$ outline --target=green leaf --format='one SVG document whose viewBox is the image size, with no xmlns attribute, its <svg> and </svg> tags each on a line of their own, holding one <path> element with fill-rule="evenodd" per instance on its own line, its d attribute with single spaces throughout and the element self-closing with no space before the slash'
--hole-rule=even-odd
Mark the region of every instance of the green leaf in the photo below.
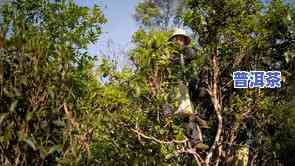
<svg viewBox="0 0 295 166">
<path fill-rule="evenodd" d="M 25 141 L 32 149 L 33 147 L 34 152 L 36 150 L 36 146 L 35 145 L 32 141 L 31 139 L 26 139 Z"/>
<path fill-rule="evenodd" d="M 26 121 L 30 121 L 32 118 L 34 114 L 33 112 L 27 112 L 26 117 Z"/>
<path fill-rule="evenodd" d="M 62 150 L 62 146 L 60 145 L 55 145 L 49 149 L 48 154 L 51 154 L 57 151 L 61 151 Z"/>
<path fill-rule="evenodd" d="M 16 99 L 10 106 L 9 111 L 11 112 L 15 111 L 15 109 L 17 105 L 18 101 Z"/>
<path fill-rule="evenodd" d="M 8 113 L 1 113 L 0 116 L 0 127 L 2 123 L 5 118 L 7 117 Z"/>
</svg>

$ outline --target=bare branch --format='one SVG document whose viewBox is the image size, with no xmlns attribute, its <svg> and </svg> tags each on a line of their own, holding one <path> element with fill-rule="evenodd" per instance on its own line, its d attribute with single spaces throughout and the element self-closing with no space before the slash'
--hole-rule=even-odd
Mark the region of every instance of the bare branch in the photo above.
<svg viewBox="0 0 295 166">
<path fill-rule="evenodd" d="M 163 144 L 172 144 L 174 143 L 179 144 L 183 144 L 187 143 L 188 139 L 187 138 L 183 140 L 176 140 L 166 141 L 160 140 L 152 136 L 148 136 L 144 134 L 137 130 L 133 129 L 131 129 L 132 131 L 136 133 L 139 137 L 142 137 L 146 139 L 152 140 L 158 143 Z"/>
<path fill-rule="evenodd" d="M 204 161 L 196 151 L 195 149 L 185 149 L 187 150 L 181 149 L 183 150 L 179 150 L 176 152 L 180 154 L 183 153 L 189 154 L 193 155 L 194 158 L 197 163 L 198 166 L 202 166 L 202 163 L 204 163 Z"/>
<path fill-rule="evenodd" d="M 233 68 L 234 68 L 240 64 L 245 56 L 246 56 L 246 53 L 245 48 L 240 48 L 239 55 L 235 57 L 237 58 L 234 59 Z"/>
</svg>

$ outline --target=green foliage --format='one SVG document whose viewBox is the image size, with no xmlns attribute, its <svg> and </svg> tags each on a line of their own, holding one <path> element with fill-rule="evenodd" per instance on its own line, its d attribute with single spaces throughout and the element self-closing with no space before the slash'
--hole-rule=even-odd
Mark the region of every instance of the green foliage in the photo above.
<svg viewBox="0 0 295 166">
<path fill-rule="evenodd" d="M 148 1 L 146 2 L 142 2 L 137 5 L 136 9 L 136 13 L 135 17 L 137 21 L 142 21 L 140 22 L 144 25 L 151 26 L 151 25 L 156 23 L 157 19 L 152 19 L 160 16 L 160 12 L 158 7 L 152 2 Z"/>
<path fill-rule="evenodd" d="M 72 1 L 51 2 L 42 0 L 32 1 L 19 1 L 5 3 L 0 10 L 0 69 L 0 82 L 1 86 L 0 97 L 1 126 L 0 145 L 0 165 L 83 165 L 87 164 L 87 141 L 84 141 L 84 133 L 88 132 L 87 124 L 81 125 L 78 121 L 87 114 L 81 110 L 81 103 L 89 96 L 89 87 L 93 78 L 91 71 L 93 60 L 82 49 L 86 48 L 89 43 L 96 41 L 101 32 L 100 27 L 105 20 L 98 6 L 91 9 L 78 6 Z"/>
<path fill-rule="evenodd" d="M 294 26 L 295 14 L 294 6 L 275 0 L 268 4 L 253 0 L 229 0 L 221 1 L 189 0 L 184 4 L 174 1 L 141 1 L 136 8 L 136 18 L 145 28 L 134 33 L 132 40 L 135 47 L 127 54 L 136 68 L 125 68 L 121 71 L 116 71 L 115 64 L 103 58 L 98 69 L 94 68 L 96 59 L 90 56 L 85 50 L 88 44 L 95 42 L 101 33 L 101 24 L 106 22 L 99 7 L 89 8 L 76 5 L 73 1 L 18 0 L 1 4 L 0 13 L 0 165 L 196 165 L 194 158 L 190 155 L 178 152 L 187 146 L 182 142 L 186 137 L 184 119 L 173 114 L 178 107 L 177 84 L 177 75 L 180 69 L 178 64 L 171 64 L 171 58 L 181 50 L 169 41 L 171 32 L 159 30 L 153 27 L 162 27 L 167 28 L 173 19 L 178 19 L 178 23 L 183 22 L 198 37 L 200 45 L 197 49 L 196 57 L 190 64 L 185 66 L 189 80 L 196 79 L 205 90 L 212 81 L 212 56 L 217 53 L 220 70 L 220 79 L 218 83 L 221 95 L 222 115 L 224 122 L 221 163 L 225 165 L 239 153 L 238 149 L 249 143 L 252 147 L 254 165 L 294 165 L 294 115 L 295 64 L 294 53 Z M 238 70 L 275 70 L 278 62 L 283 76 L 282 88 L 273 90 L 265 89 L 250 89 L 238 90 L 231 87 L 232 72 Z M 210 129 L 203 129 L 204 142 L 211 146 L 216 132 L 217 117 L 213 114 L 208 121 Z M 205 95 L 195 99 L 196 111 L 212 110 L 212 99 L 204 90 Z M 204 157 L 209 151 L 203 151 L 199 156 Z"/>
<path fill-rule="evenodd" d="M 284 55 L 290 57 L 288 52 L 294 52 L 294 13 L 294 6 L 286 5 L 283 1 L 275 0 L 267 4 L 257 1 L 238 1 L 234 0 L 222 1 L 201 1 L 187 0 L 188 10 L 183 17 L 185 25 L 189 26 L 199 37 L 201 48 L 207 55 L 211 56 L 217 53 L 221 67 L 221 81 L 226 82 L 232 79 L 231 72 L 238 70 L 281 70 L 283 77 L 283 88 L 276 90 L 269 90 L 265 89 L 261 90 L 236 90 L 226 87 L 226 83 L 221 84 L 223 96 L 225 126 L 232 126 L 225 129 L 226 136 L 230 139 L 232 128 L 237 128 L 239 133 L 236 141 L 242 143 L 249 141 L 254 141 L 255 152 L 259 157 L 254 159 L 258 165 L 285 163 L 291 162 L 291 155 L 287 155 L 272 148 L 264 148 L 275 145 L 272 141 L 274 137 L 259 130 L 252 129 L 259 126 L 262 129 L 272 123 L 282 123 L 288 126 L 282 119 L 272 119 L 268 116 L 265 118 L 264 111 L 268 112 L 268 115 L 275 116 L 276 111 L 272 111 L 272 107 L 276 105 L 281 105 L 292 98 L 293 94 L 289 93 L 287 89 L 292 88 L 291 83 L 294 77 L 294 73 L 289 71 L 293 69 L 293 65 L 290 61 L 286 61 Z M 274 133 L 281 133 L 281 130 L 274 129 Z M 253 138 L 249 138 L 249 134 L 254 134 Z M 253 122 L 254 120 L 256 124 L 247 124 Z M 280 158 L 282 154 L 285 158 Z"/>
<path fill-rule="evenodd" d="M 155 72 L 155 68 L 157 67 L 162 69 L 167 67 L 169 64 L 169 59 L 171 55 L 171 53 L 173 53 L 171 46 L 169 48 L 168 41 L 169 33 L 153 32 L 145 32 L 144 30 L 140 30 L 134 34 L 133 41 L 137 46 L 138 47 L 134 49 L 130 55 L 130 58 L 139 69 L 143 72 L 144 72 L 145 76 L 149 75 L 153 72 Z"/>
<path fill-rule="evenodd" d="M 156 27 L 168 30 L 166 29 L 169 27 L 182 24 L 181 23 L 181 21 L 180 17 L 185 7 L 184 5 L 184 1 L 178 0 L 144 0 L 143 2 L 139 2 L 136 7 L 134 16 L 136 21 L 142 26 L 146 28 Z"/>
<path fill-rule="evenodd" d="M 293 34 L 293 9 L 279 1 L 266 5 L 257 1 L 191 1 L 187 3 L 187 12 L 182 17 L 184 24 L 188 26 L 199 36 L 200 48 L 198 48 L 197 57 L 186 69 L 191 72 L 190 76 L 206 82 L 206 72 L 211 72 L 210 58 L 216 49 L 220 61 L 221 75 L 220 79 L 223 105 L 224 131 L 224 152 L 230 155 L 221 162 L 227 163 L 233 153 L 239 154 L 238 148 L 252 140 L 254 163 L 264 165 L 268 163 L 275 165 L 282 163 L 292 163 L 291 157 L 286 153 L 286 145 L 293 147 L 291 128 L 293 122 L 284 123 L 283 119 L 290 119 L 286 113 L 278 110 L 282 118 L 271 119 L 276 113 L 272 108 L 276 105 L 280 106 L 292 96 L 288 89 L 292 90 L 293 66 L 294 60 L 291 55 L 294 50 L 293 37 L 287 37 Z M 115 107 L 109 115 L 116 122 L 110 123 L 106 120 L 102 126 L 110 126 L 102 131 L 112 136 L 99 141 L 104 143 L 95 144 L 93 151 L 99 156 L 99 162 L 105 164 L 136 165 L 140 164 L 151 165 L 176 165 L 184 165 L 195 164 L 191 156 L 176 154 L 177 150 L 186 145 L 178 144 L 166 144 L 160 141 L 183 140 L 185 136 L 183 128 L 183 119 L 173 116 L 167 117 L 163 106 L 168 103 L 172 108 L 172 112 L 177 108 L 176 83 L 177 65 L 171 65 L 171 55 L 179 53 L 177 48 L 168 41 L 170 32 L 160 32 L 151 28 L 146 30 L 141 29 L 134 34 L 133 41 L 135 48 L 129 52 L 129 56 L 135 66 L 134 70 L 125 70 L 121 72 L 117 72 L 112 69 L 112 64 L 105 63 L 101 66 L 109 81 L 106 86 L 106 90 L 110 88 L 116 91 L 124 91 L 123 95 L 118 95 L 128 102 L 119 107 Z M 281 62 L 281 72 L 286 74 L 283 82 L 285 86 L 278 90 L 236 90 L 230 87 L 231 73 L 236 70 L 250 70 L 254 69 L 269 70 L 274 68 L 274 62 Z M 159 17 L 160 5 L 156 6 L 149 1 L 149 6 L 141 2 L 138 6 L 137 12 L 142 13 L 143 25 L 153 25 Z M 216 118 L 213 114 L 209 121 L 210 129 L 204 130 L 204 141 L 210 145 L 214 141 Z M 197 110 L 210 109 L 210 96 L 205 96 L 199 100 Z M 282 23 L 278 21 L 281 16 L 277 10 L 290 12 L 290 17 Z M 274 129 L 275 136 L 263 130 L 277 123 L 282 123 L 282 127 Z M 271 41 L 278 41 L 284 43 L 284 48 Z M 290 139 L 281 136 L 285 134 L 291 134 Z M 110 149 L 116 149 L 115 153 L 107 153 Z M 120 102 L 111 98 L 114 102 L 108 104 L 115 104 Z M 285 61 L 285 57 L 291 58 L 292 60 Z M 139 131 L 143 136 L 133 131 Z M 109 101 L 100 101 L 105 104 Z M 274 18 L 270 24 L 270 18 Z M 288 128 L 286 131 L 281 128 Z M 201 84 L 206 88 L 206 84 Z M 100 151 L 96 149 L 105 149 Z"/>
</svg>

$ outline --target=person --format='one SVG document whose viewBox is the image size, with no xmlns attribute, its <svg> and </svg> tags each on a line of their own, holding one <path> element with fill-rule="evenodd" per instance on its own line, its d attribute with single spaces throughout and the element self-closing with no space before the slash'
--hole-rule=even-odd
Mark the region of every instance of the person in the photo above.
<svg viewBox="0 0 295 166">
<path fill-rule="evenodd" d="M 200 133 L 200 128 L 208 128 L 207 122 L 200 117 L 197 112 L 194 112 L 194 108 L 191 100 L 191 96 L 189 93 L 189 81 L 186 75 L 188 75 L 186 71 L 186 66 L 189 65 L 196 55 L 196 51 L 188 45 L 191 43 L 191 39 L 186 33 L 183 29 L 176 29 L 172 36 L 168 40 L 172 42 L 180 49 L 179 53 L 172 56 L 171 61 L 173 65 L 179 65 L 180 69 L 177 73 L 178 84 L 179 94 L 179 108 L 173 113 L 183 118 L 185 122 L 184 126 L 186 130 L 186 134 L 192 147 L 201 149 L 205 149 L 209 147 L 203 143 L 203 139 Z"/>
</svg>

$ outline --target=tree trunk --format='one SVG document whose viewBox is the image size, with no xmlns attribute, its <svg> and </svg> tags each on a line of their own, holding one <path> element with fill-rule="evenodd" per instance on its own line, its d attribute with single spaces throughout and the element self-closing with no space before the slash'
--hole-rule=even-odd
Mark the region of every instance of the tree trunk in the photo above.
<svg viewBox="0 0 295 166">
<path fill-rule="evenodd" d="M 208 91 L 211 97 L 212 102 L 214 107 L 214 110 L 216 114 L 218 123 L 217 130 L 213 145 L 211 147 L 206 157 L 205 161 L 206 165 L 210 165 L 210 164 L 212 161 L 213 153 L 216 152 L 217 156 L 215 157 L 215 161 L 219 161 L 220 159 L 219 160 L 221 153 L 222 149 L 220 141 L 223 128 L 223 123 L 222 112 L 222 104 L 220 98 L 220 84 L 219 86 L 220 69 L 219 64 L 217 58 L 217 49 L 216 47 L 212 56 L 213 77 L 211 84 L 209 85 L 209 89 Z"/>
</svg>

